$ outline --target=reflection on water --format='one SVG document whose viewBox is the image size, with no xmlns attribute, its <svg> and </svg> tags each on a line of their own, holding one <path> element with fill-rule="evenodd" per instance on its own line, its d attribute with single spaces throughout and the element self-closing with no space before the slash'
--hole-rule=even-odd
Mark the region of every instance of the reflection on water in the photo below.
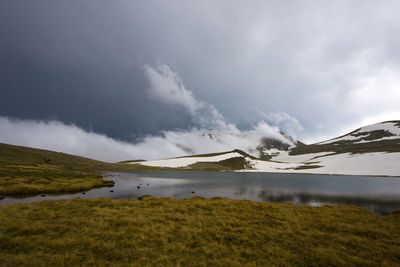
<svg viewBox="0 0 400 267">
<path fill-rule="evenodd" d="M 145 195 L 180 198 L 189 198 L 195 195 L 210 197 L 219 196 L 238 199 L 246 199 L 258 201 L 287 202 L 295 204 L 303 204 L 315 206 L 329 204 L 349 204 L 366 208 L 377 214 L 389 214 L 395 209 L 400 209 L 400 178 L 391 178 L 356 176 L 342 176 L 264 173 L 199 172 L 136 172 L 134 173 L 112 173 L 106 178 L 115 181 L 115 186 L 111 188 L 102 188 L 80 193 L 56 196 L 38 196 L 21 199 L 7 198 L 0 200 L 0 204 L 23 202 L 29 202 L 46 199 L 61 199 L 77 197 L 85 198 L 102 197 L 108 197 L 116 199 L 125 198 L 136 198 Z"/>
</svg>

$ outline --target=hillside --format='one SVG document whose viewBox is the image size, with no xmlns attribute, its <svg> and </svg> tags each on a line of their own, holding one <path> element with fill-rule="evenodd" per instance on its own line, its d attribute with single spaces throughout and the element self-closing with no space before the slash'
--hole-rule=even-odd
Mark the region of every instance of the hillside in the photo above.
<svg viewBox="0 0 400 267">
<path fill-rule="evenodd" d="M 0 143 L 0 164 L 11 164 L 34 165 L 41 164 L 45 163 L 44 158 L 49 159 L 48 165 L 54 165 L 63 166 L 68 169 L 75 170 L 108 170 L 116 167 L 111 164 L 91 159 L 64 153 L 27 147 L 4 144 Z"/>
<path fill-rule="evenodd" d="M 97 171 L 117 169 L 111 164 L 58 152 L 5 144 L 0 144 L 0 199 L 5 195 L 28 195 L 47 194 L 85 191 L 93 188 L 113 185 L 112 181 L 104 180 Z"/>
</svg>

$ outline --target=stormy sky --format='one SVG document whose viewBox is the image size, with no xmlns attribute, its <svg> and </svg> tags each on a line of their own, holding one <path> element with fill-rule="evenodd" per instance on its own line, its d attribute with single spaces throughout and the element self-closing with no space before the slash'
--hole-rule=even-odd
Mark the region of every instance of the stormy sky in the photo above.
<svg viewBox="0 0 400 267">
<path fill-rule="evenodd" d="M 363 125 L 388 120 L 400 119 L 400 1 L 207 1 L 59 0 L 0 0 L 0 142 L 10 143 L 58 150 L 110 161 L 132 158 L 153 158 L 249 146 L 253 144 L 252 138 L 274 134 L 280 129 L 303 141 L 311 143 L 340 135 Z M 222 134 L 224 145 L 206 142 L 201 137 L 210 132 Z M 241 137 L 228 141 L 234 134 Z M 202 147 L 193 147 L 194 142 Z"/>
</svg>

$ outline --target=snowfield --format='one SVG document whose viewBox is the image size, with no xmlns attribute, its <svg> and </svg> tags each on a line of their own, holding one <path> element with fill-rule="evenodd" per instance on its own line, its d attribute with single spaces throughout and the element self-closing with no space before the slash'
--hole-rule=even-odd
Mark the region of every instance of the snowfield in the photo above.
<svg viewBox="0 0 400 267">
<path fill-rule="evenodd" d="M 301 160 L 296 163 L 294 159 L 283 163 L 274 162 L 250 159 L 249 160 L 253 167 L 253 170 L 243 170 L 241 171 L 260 172 L 271 172 L 294 173 L 326 174 L 349 175 L 365 175 L 388 176 L 400 176 L 400 153 L 388 153 L 381 152 L 377 153 L 353 154 L 348 153 L 320 156 L 321 153 L 315 154 L 307 154 L 293 157 Z M 317 168 L 313 168 L 295 169 L 302 166 L 310 167 L 315 166 L 322 166 Z M 300 161 L 308 155 L 309 160 Z"/>
<path fill-rule="evenodd" d="M 192 164 L 194 164 L 198 162 L 219 162 L 228 159 L 236 157 L 242 157 L 244 156 L 239 153 L 235 152 L 229 152 L 231 153 L 227 153 L 220 155 L 215 156 L 195 157 L 189 157 L 175 158 L 159 160 L 148 161 L 133 163 L 130 164 L 139 164 L 147 166 L 158 167 L 166 167 L 171 168 L 186 167 Z"/>
</svg>

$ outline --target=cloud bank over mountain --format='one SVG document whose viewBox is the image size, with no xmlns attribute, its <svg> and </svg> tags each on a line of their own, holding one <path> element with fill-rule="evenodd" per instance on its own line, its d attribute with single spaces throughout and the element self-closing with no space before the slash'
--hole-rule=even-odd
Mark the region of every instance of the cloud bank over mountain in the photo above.
<svg viewBox="0 0 400 267">
<path fill-rule="evenodd" d="M 205 153 L 220 152 L 236 149 L 241 149 L 251 154 L 258 155 L 256 148 L 260 144 L 260 140 L 265 137 L 272 138 L 287 143 L 287 139 L 282 136 L 278 127 L 272 127 L 264 121 L 261 121 L 248 130 L 239 130 L 234 124 L 227 122 L 221 113 L 211 104 L 198 99 L 191 91 L 186 88 L 181 78 L 166 64 L 153 66 L 145 65 L 144 69 L 150 84 L 148 90 L 149 96 L 155 100 L 170 105 L 179 105 L 186 109 L 191 115 L 195 124 L 190 130 L 161 131 L 158 135 L 147 135 L 135 144 L 114 139 L 105 135 L 85 130 L 73 124 L 66 124 L 56 120 L 45 121 L 41 120 L 18 120 L 0 116 L 0 142 L 59 151 L 110 162 L 138 159 L 155 159 Z M 282 122 L 288 121 L 291 125 L 294 119 L 286 114 L 278 114 L 273 118 Z"/>
</svg>

